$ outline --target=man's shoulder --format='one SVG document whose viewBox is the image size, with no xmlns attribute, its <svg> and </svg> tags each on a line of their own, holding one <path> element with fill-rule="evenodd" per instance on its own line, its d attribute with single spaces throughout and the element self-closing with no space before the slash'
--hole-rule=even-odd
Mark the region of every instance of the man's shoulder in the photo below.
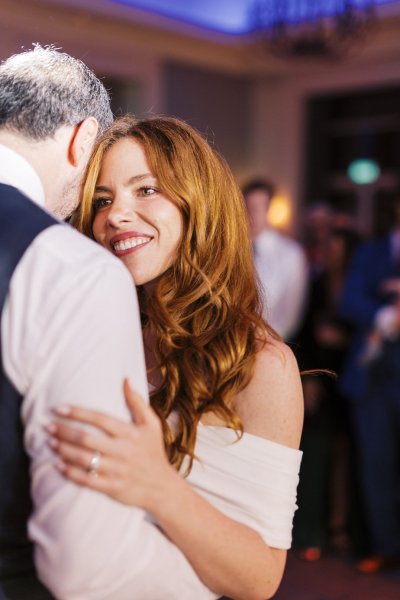
<svg viewBox="0 0 400 600">
<path fill-rule="evenodd" d="M 355 253 L 355 258 L 359 260 L 368 260 L 379 257 L 389 254 L 390 250 L 390 236 L 384 236 L 372 239 L 362 242 L 358 248 Z"/>
<path fill-rule="evenodd" d="M 286 268 L 292 269 L 295 264 L 302 272 L 306 269 L 307 261 L 305 253 L 302 247 L 297 241 L 282 233 L 273 229 L 266 229 L 258 236 L 256 244 L 257 252 L 259 256 L 259 260 L 266 261 L 272 261 L 279 265 L 279 269 Z"/>
<path fill-rule="evenodd" d="M 68 225 L 60 223 L 57 223 L 40 233 L 32 244 L 32 256 L 38 260 L 48 261 L 58 265 L 60 268 L 71 269 L 80 269 L 87 270 L 97 265 L 111 266 L 118 269 L 124 268 L 119 260 L 94 241 L 86 237 Z"/>
<path fill-rule="evenodd" d="M 275 241 L 276 246 L 284 255 L 303 260 L 305 260 L 305 252 L 303 248 L 299 242 L 293 238 L 288 235 L 278 231 L 275 231 L 276 236 Z"/>
<path fill-rule="evenodd" d="M 279 237 L 282 243 L 283 243 L 292 248 L 294 248 L 299 251 L 303 252 L 303 249 L 300 243 L 293 237 L 287 234 L 282 232 L 278 232 Z"/>
<path fill-rule="evenodd" d="M 23 256 L 16 269 L 10 282 L 9 299 L 12 306 L 17 305 L 29 313 L 30 320 L 41 325 L 63 305 L 63 310 L 70 314 L 79 307 L 80 312 L 94 311 L 94 306 L 102 302 L 106 304 L 116 295 L 125 299 L 119 303 L 131 302 L 134 295 L 134 286 L 131 276 L 122 262 L 94 242 L 86 238 L 70 227 L 61 223 L 50 227 L 38 235 Z"/>
<path fill-rule="evenodd" d="M 87 238 L 69 226 L 60 223 L 46 229 L 37 236 L 22 258 L 12 279 L 19 289 L 24 289 L 28 295 L 34 295 L 59 298 L 76 294 L 80 295 L 84 289 L 90 294 L 98 292 L 107 293 L 110 287 L 114 286 L 128 289 L 132 287 L 132 278 L 123 263 L 95 242 Z"/>
</svg>

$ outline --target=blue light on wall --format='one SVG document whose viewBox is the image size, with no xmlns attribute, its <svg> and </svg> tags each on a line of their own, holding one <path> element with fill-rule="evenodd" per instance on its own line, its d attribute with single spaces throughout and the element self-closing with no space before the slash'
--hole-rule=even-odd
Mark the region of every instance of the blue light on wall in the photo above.
<svg viewBox="0 0 400 600">
<path fill-rule="evenodd" d="M 251 33 L 252 27 L 251 10 L 255 0 L 110 0 L 116 3 L 122 4 L 174 19 L 221 33 L 240 35 Z M 323 5 L 327 15 L 331 14 L 331 2 L 327 0 Z M 375 4 L 383 4 L 396 3 L 396 0 L 375 0 Z M 356 4 L 363 7 L 369 4 L 369 0 L 356 0 Z M 307 19 L 306 3 L 304 1 L 304 18 Z M 297 14 L 300 1 L 296 0 Z"/>
<path fill-rule="evenodd" d="M 352 182 L 358 185 L 366 185 L 374 183 L 378 179 L 380 175 L 380 168 L 378 164 L 374 160 L 370 159 L 357 159 L 350 164 L 347 171 L 348 176 Z"/>
</svg>

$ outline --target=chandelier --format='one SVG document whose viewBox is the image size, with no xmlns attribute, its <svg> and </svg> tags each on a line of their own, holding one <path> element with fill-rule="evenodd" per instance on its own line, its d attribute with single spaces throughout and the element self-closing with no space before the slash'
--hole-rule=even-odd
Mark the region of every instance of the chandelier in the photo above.
<svg viewBox="0 0 400 600">
<path fill-rule="evenodd" d="M 253 31 L 264 47 L 271 52 L 280 56 L 304 58 L 323 58 L 330 59 L 342 56 L 354 42 L 363 38 L 376 19 L 373 0 L 255 0 L 252 6 L 250 17 Z"/>
</svg>

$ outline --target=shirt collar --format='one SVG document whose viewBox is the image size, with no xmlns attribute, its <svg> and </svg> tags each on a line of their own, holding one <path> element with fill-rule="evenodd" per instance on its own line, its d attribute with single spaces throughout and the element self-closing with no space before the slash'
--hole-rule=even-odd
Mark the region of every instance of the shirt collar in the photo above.
<svg viewBox="0 0 400 600">
<path fill-rule="evenodd" d="M 45 207 L 45 198 L 43 186 L 38 174 L 26 159 L 16 152 L 5 146 L 0 144 L 0 183 L 12 186 L 16 188 L 22 193 L 39 205 Z"/>
</svg>

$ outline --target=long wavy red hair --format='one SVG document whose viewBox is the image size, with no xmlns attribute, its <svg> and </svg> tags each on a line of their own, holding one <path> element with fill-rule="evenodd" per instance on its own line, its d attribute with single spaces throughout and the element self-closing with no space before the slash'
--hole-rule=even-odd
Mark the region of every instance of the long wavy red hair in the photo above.
<svg viewBox="0 0 400 600">
<path fill-rule="evenodd" d="M 197 426 L 203 414 L 211 411 L 241 435 L 241 423 L 232 406 L 232 398 L 249 383 L 252 376 L 257 352 L 273 332 L 263 320 L 261 303 L 254 270 L 245 209 L 241 193 L 227 164 L 197 131 L 181 120 L 167 117 L 154 117 L 138 120 L 128 115 L 118 119 L 100 140 L 89 163 L 81 204 L 74 222 L 80 231 L 91 237 L 93 217 L 92 199 L 104 155 L 112 145 L 127 137 L 138 141 L 144 150 L 151 170 L 158 182 L 159 189 L 179 206 L 183 220 L 183 235 L 175 263 L 161 277 L 148 298 L 140 288 L 139 295 L 143 316 L 144 335 L 150 328 L 156 339 L 155 353 L 161 371 L 162 383 L 151 395 L 151 403 L 162 421 L 166 448 L 171 461 L 178 469 L 187 455 L 190 469 L 194 455 Z M 167 419 L 174 411 L 178 416 L 176 427 L 171 427 Z"/>
</svg>

